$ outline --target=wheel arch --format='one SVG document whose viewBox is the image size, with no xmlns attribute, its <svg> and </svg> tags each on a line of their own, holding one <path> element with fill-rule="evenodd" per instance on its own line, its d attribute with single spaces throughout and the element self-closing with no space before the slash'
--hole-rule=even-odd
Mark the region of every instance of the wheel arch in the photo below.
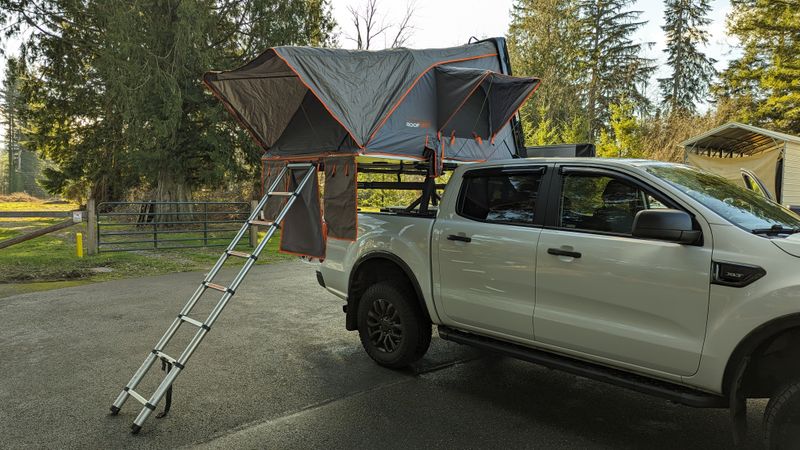
<svg viewBox="0 0 800 450">
<path fill-rule="evenodd" d="M 376 250 L 363 255 L 354 263 L 348 280 L 346 322 L 346 330 L 357 330 L 357 317 L 358 303 L 362 294 L 370 284 L 378 279 L 376 275 L 385 273 L 388 275 L 384 279 L 396 278 L 409 284 L 416 295 L 419 306 L 425 317 L 429 320 L 431 319 L 425 302 L 425 298 L 417 278 L 409 266 L 400 258 L 396 255 L 387 251 Z"/>
<path fill-rule="evenodd" d="M 763 324 L 748 333 L 736 347 L 727 362 L 723 377 L 723 390 L 726 395 L 730 395 L 732 389 L 736 386 L 756 381 L 752 379 L 756 374 L 751 371 L 756 371 L 767 350 L 783 338 L 800 342 L 800 313 L 794 313 L 777 318 Z M 748 390 L 757 386 L 747 387 L 743 393 L 746 397 Z M 788 368 L 797 369 L 789 364 Z"/>
</svg>

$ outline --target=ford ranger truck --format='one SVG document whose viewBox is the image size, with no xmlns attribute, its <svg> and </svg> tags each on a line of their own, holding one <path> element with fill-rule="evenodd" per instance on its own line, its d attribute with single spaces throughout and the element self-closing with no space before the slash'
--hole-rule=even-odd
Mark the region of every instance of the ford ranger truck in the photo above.
<svg viewBox="0 0 800 450">
<path fill-rule="evenodd" d="M 780 205 L 712 174 L 688 166 L 654 161 L 570 158 L 566 159 L 520 159 L 458 166 L 449 181 L 434 218 L 390 213 L 359 214 L 359 238 L 354 242 L 330 240 L 317 276 L 322 286 L 345 301 L 346 329 L 357 330 L 366 353 L 381 366 L 401 368 L 424 356 L 435 324 L 441 338 L 486 349 L 697 407 L 730 408 L 735 440 L 744 436 L 747 398 L 769 398 L 764 417 L 765 444 L 770 448 L 797 448 L 800 441 L 800 218 Z"/>
</svg>

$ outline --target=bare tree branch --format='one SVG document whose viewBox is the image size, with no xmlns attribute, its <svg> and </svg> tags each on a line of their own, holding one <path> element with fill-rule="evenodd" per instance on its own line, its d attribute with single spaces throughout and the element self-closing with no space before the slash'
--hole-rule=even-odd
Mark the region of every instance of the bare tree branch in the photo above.
<svg viewBox="0 0 800 450">
<path fill-rule="evenodd" d="M 413 0 L 406 4 L 406 11 L 401 21 L 397 26 L 397 31 L 390 47 L 393 48 L 403 47 L 409 40 L 415 28 L 411 23 L 416 11 L 416 1 Z"/>
<path fill-rule="evenodd" d="M 352 21 L 356 31 L 356 37 L 354 38 L 347 35 L 347 39 L 352 40 L 356 43 L 357 49 L 363 49 L 363 42 L 361 28 L 361 13 L 357 9 L 352 6 L 348 6 L 348 11 L 350 12 Z"/>
<path fill-rule="evenodd" d="M 396 27 L 397 29 L 390 47 L 401 47 L 410 39 L 414 29 L 412 21 L 416 8 L 414 0 L 407 4 L 406 11 L 401 21 L 396 24 L 385 22 L 385 17 L 380 16 L 379 0 L 366 0 L 361 9 L 349 5 L 348 10 L 350 14 L 351 22 L 354 27 L 354 35 L 346 35 L 346 39 L 353 41 L 359 50 L 368 50 L 372 48 L 376 38 L 383 36 L 392 29 Z"/>
</svg>

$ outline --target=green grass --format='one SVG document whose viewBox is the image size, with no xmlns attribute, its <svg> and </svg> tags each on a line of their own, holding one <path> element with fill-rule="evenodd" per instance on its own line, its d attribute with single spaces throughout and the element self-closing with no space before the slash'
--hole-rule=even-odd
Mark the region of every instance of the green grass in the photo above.
<svg viewBox="0 0 800 450">
<path fill-rule="evenodd" d="M 0 250 L 0 297 L 107 280 L 155 275 L 175 272 L 208 270 L 220 256 L 224 247 L 171 250 L 139 250 L 131 252 L 112 252 L 80 258 L 76 257 L 76 233 L 81 232 L 86 240 L 86 224 L 80 224 Z M 34 229 L 60 222 L 61 218 L 26 218 L 22 219 L 0 219 L 0 240 L 4 240 Z M 256 264 L 265 264 L 294 259 L 294 256 L 278 253 L 279 238 L 277 234 L 268 244 Z M 243 260 L 231 257 L 225 266 L 241 265 Z M 100 272 L 93 269 L 106 268 L 111 272 Z M 142 235 L 142 239 L 150 239 L 152 235 Z M 190 243 L 180 242 L 176 245 L 186 245 Z M 170 237 L 182 237 L 180 233 Z M 226 240 L 215 241 L 227 244 Z M 246 244 L 246 236 L 242 241 Z"/>
<path fill-rule="evenodd" d="M 52 204 L 41 202 L 0 202 L 0 211 L 70 211 L 79 209 L 79 205 L 72 203 L 58 203 Z"/>
</svg>

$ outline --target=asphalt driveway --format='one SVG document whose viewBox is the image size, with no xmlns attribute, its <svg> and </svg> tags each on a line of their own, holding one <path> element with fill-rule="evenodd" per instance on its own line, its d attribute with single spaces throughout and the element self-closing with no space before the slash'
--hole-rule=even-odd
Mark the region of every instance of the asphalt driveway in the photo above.
<svg viewBox="0 0 800 450">
<path fill-rule="evenodd" d="M 116 417 L 108 415 L 108 407 L 202 278 L 202 273 L 185 273 L 140 279 L 121 280 L 0 299 L 0 448 L 40 447 L 53 448 L 163 448 L 194 445 L 217 448 L 497 448 L 728 448 L 732 445 L 726 410 L 698 410 L 506 358 L 487 355 L 435 338 L 430 354 L 412 370 L 396 373 L 373 364 L 361 349 L 357 335 L 344 330 L 340 301 L 317 286 L 312 268 L 300 262 L 255 267 L 176 383 L 172 412 L 163 420 L 151 416 L 138 436 L 127 432 L 141 405 L 131 398 Z M 758 446 L 763 402 L 751 402 L 749 447 Z M 162 373 L 153 370 L 138 391 L 149 395 Z M 177 346 L 167 348 L 167 353 L 178 354 Z"/>
</svg>

